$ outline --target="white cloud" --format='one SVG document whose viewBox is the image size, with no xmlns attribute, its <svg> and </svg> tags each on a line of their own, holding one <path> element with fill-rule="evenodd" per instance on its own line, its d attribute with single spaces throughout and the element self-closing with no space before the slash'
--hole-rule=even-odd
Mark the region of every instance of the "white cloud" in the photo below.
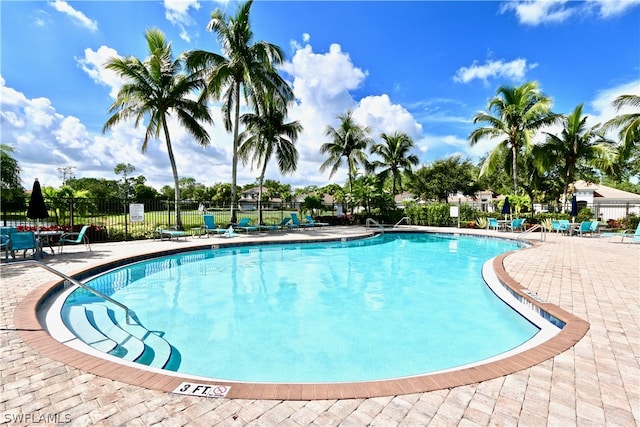
<svg viewBox="0 0 640 427">
<path fill-rule="evenodd" d="M 520 23 L 522 24 L 535 26 L 543 24 L 564 22 L 572 16 L 577 15 L 588 15 L 594 13 L 604 19 L 620 15 L 634 7 L 640 5 L 640 0 L 588 0 L 585 2 L 581 1 L 557 0 L 522 0 L 520 1 L 510 1 L 503 3 L 500 9 L 502 13 L 509 11 L 514 11 Z"/>
<path fill-rule="evenodd" d="M 600 16 L 604 18 L 608 18 L 620 15 L 632 8 L 640 5 L 640 0 L 589 0 L 587 1 L 594 5 L 598 11 Z"/>
<path fill-rule="evenodd" d="M 52 7 L 58 11 L 67 15 L 75 22 L 80 25 L 88 29 L 93 32 L 95 32 L 98 30 L 98 26 L 97 21 L 89 18 L 81 12 L 76 10 L 64 0 L 56 0 L 49 3 Z"/>
<path fill-rule="evenodd" d="M 527 60 L 523 58 L 519 58 L 508 62 L 501 60 L 487 60 L 484 65 L 480 65 L 478 61 L 474 61 L 472 65 L 468 67 L 460 67 L 453 78 L 455 82 L 467 83 L 475 79 L 479 79 L 487 83 L 490 78 L 505 78 L 517 81 L 523 80 L 527 71 L 537 66 L 537 64 L 527 64 Z"/>
<path fill-rule="evenodd" d="M 199 10 L 200 4 L 198 0 L 164 0 L 165 12 L 165 16 L 167 20 L 181 29 L 180 37 L 187 42 L 191 42 L 191 37 L 186 29 L 195 23 L 189 14 L 189 9 Z"/>
<path fill-rule="evenodd" d="M 314 53 L 311 45 L 301 46 L 293 42 L 296 51 L 291 61 L 283 64 L 283 70 L 294 80 L 292 85 L 297 102 L 289 111 L 289 120 L 298 120 L 304 128 L 297 145 L 300 157 L 297 173 L 291 177 L 294 185 L 326 185 L 329 171 L 320 174 L 319 166 L 327 157 L 319 152 L 320 146 L 330 140 L 324 135 L 328 125 L 334 127 L 338 124 L 337 116 L 352 110 L 354 118 L 362 125 L 371 127 L 373 139 L 379 140 L 380 132 L 405 132 L 416 139 L 420 137 L 422 132 L 421 126 L 404 107 L 393 103 L 387 94 L 367 96 L 358 101 L 354 99 L 350 92 L 361 87 L 368 73 L 355 66 L 347 53 L 343 52 L 339 44 L 332 44 L 327 53 Z M 340 170 L 332 178 L 332 182 L 344 183 L 346 177 L 346 170 Z M 267 172 L 275 179 L 280 179 L 276 166 L 270 166 Z"/>
<path fill-rule="evenodd" d="M 103 45 L 96 52 L 90 48 L 86 48 L 84 52 L 84 58 L 76 58 L 77 63 L 79 64 L 83 71 L 87 73 L 95 83 L 109 87 L 111 92 L 109 94 L 114 100 L 124 81 L 113 71 L 106 69 L 104 65 L 112 58 L 119 56 L 116 50 Z"/>
<path fill-rule="evenodd" d="M 626 107 L 618 111 L 612 106 L 612 102 L 618 97 L 622 95 L 633 95 L 640 96 L 640 80 L 636 80 L 631 82 L 606 89 L 597 92 L 596 97 L 583 108 L 583 114 L 588 114 L 590 126 L 599 123 L 603 124 L 618 115 L 628 113 L 637 112 L 637 109 Z M 590 113 L 586 112 L 590 109 Z"/>
</svg>

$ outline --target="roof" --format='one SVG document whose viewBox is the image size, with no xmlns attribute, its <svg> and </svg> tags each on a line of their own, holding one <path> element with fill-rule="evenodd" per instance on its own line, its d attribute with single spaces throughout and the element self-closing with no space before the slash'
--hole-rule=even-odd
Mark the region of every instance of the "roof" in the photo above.
<svg viewBox="0 0 640 427">
<path fill-rule="evenodd" d="M 589 183 L 585 181 L 579 180 L 573 183 L 573 185 L 576 191 L 594 191 L 594 198 L 622 200 L 627 200 L 636 202 L 640 202 L 640 195 L 633 193 L 594 183 Z"/>
</svg>

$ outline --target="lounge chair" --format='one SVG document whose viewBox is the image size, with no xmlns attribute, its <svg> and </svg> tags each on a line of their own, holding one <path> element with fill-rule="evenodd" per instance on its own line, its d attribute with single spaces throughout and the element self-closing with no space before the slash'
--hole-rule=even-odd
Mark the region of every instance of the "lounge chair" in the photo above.
<svg viewBox="0 0 640 427">
<path fill-rule="evenodd" d="M 588 233 L 593 234 L 591 227 L 592 222 L 590 221 L 582 221 L 579 226 L 573 228 L 572 231 L 577 233 L 581 236 L 585 235 Z"/>
<path fill-rule="evenodd" d="M 177 241 L 181 236 L 186 240 L 187 232 L 174 229 L 164 229 L 160 227 L 155 230 L 154 234 L 154 238 L 159 235 L 160 240 L 164 240 L 166 237 L 169 241 L 174 237 Z"/>
<path fill-rule="evenodd" d="M 287 227 L 288 224 L 291 219 L 290 217 L 286 217 L 282 219 L 282 220 L 279 224 L 265 225 L 261 225 L 259 226 L 260 230 L 273 231 L 278 231 L 283 229 Z"/>
<path fill-rule="evenodd" d="M 519 218 L 512 220 L 510 224 L 507 224 L 507 228 L 513 232 L 517 230 L 523 231 L 524 230 L 524 226 L 526 219 L 522 218 Z"/>
<path fill-rule="evenodd" d="M 488 218 L 488 227 L 489 229 L 493 229 L 496 231 L 498 231 L 500 229 L 500 225 L 498 219 L 494 218 Z"/>
<path fill-rule="evenodd" d="M 313 225 L 308 223 L 304 223 L 300 221 L 298 215 L 295 213 L 291 213 L 291 224 L 288 224 L 289 228 L 308 228 L 313 227 Z"/>
<path fill-rule="evenodd" d="M 306 215 L 305 218 L 308 224 L 310 224 L 313 226 L 329 226 L 329 223 L 323 222 L 318 222 L 313 219 L 310 215 Z"/>
<path fill-rule="evenodd" d="M 58 242 L 59 246 L 59 253 L 61 253 L 65 244 L 84 244 L 90 252 L 91 249 L 88 236 L 85 235 L 90 226 L 86 225 L 78 232 L 73 232 L 65 233 L 61 235 Z"/>
<path fill-rule="evenodd" d="M 609 232 L 601 233 L 600 236 L 603 237 L 608 237 L 610 241 L 611 237 L 621 237 L 621 241 L 624 241 L 625 237 L 634 239 L 639 238 L 640 238 L 640 223 L 639 223 L 637 228 L 636 229 L 634 233 L 634 231 L 630 229 L 617 232 Z"/>
<path fill-rule="evenodd" d="M 208 238 L 209 234 L 222 235 L 229 230 L 223 228 L 219 228 L 215 223 L 214 216 L 211 214 L 203 214 L 204 227 L 204 231 Z"/>
<path fill-rule="evenodd" d="M 250 218 L 244 216 L 236 226 L 236 229 L 244 231 L 248 233 L 254 231 L 258 231 L 259 227 L 250 225 Z"/>
</svg>

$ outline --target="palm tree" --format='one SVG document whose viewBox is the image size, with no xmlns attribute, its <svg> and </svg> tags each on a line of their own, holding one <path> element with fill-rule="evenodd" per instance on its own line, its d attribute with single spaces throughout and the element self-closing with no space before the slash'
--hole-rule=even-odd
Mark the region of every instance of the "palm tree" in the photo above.
<svg viewBox="0 0 640 427">
<path fill-rule="evenodd" d="M 182 229 L 180 210 L 180 194 L 179 179 L 167 121 L 169 115 L 175 115 L 180 123 L 195 139 L 201 146 L 208 146 L 210 137 L 200 122 L 213 123 L 206 103 L 191 100 L 192 94 L 203 87 L 203 83 L 196 74 L 184 74 L 184 56 L 180 55 L 178 59 L 174 59 L 170 43 L 166 41 L 163 33 L 156 29 L 148 29 L 145 35 L 148 47 L 149 57 L 142 61 L 135 57 L 123 58 L 112 58 L 106 63 L 106 68 L 115 72 L 125 81 L 109 111 L 112 115 L 102 127 L 103 134 L 117 123 L 134 118 L 136 127 L 143 121 L 148 120 L 146 131 L 141 150 L 146 152 L 150 138 L 159 138 L 163 132 L 173 174 L 175 203 L 175 223 L 178 228 Z"/>
<path fill-rule="evenodd" d="M 636 112 L 625 113 L 617 116 L 605 123 L 604 128 L 607 130 L 611 128 L 619 129 L 619 136 L 620 140 L 619 155 L 621 170 L 625 169 L 625 162 L 629 165 L 631 173 L 640 173 L 640 96 L 634 95 L 621 95 L 613 101 L 613 105 L 618 112 L 625 107 L 635 108 Z"/>
<path fill-rule="evenodd" d="M 384 181 L 390 174 L 392 177 L 392 195 L 396 196 L 396 188 L 402 193 L 402 171 L 406 172 L 410 175 L 412 171 L 412 167 L 419 165 L 419 160 L 417 156 L 408 154 L 410 150 L 414 147 L 414 142 L 406 133 L 396 132 L 390 135 L 382 132 L 381 137 L 384 142 L 372 146 L 371 153 L 379 155 L 382 160 L 374 160 L 371 164 L 372 171 L 378 168 L 386 168 L 378 173 L 378 177 Z"/>
<path fill-rule="evenodd" d="M 482 139 L 487 138 L 496 138 L 500 141 L 484 162 L 480 174 L 484 175 L 492 172 L 500 161 L 504 146 L 511 150 L 510 168 L 512 173 L 514 193 L 518 194 L 518 180 L 517 167 L 518 157 L 523 148 L 530 149 L 535 131 L 546 125 L 553 123 L 558 119 L 558 115 L 550 111 L 552 100 L 540 91 L 538 82 L 532 81 L 517 87 L 501 86 L 497 90 L 496 95 L 489 103 L 488 108 L 489 112 L 481 112 L 476 114 L 473 119 L 473 123 L 487 123 L 489 126 L 476 129 L 470 134 L 469 139 L 472 146 Z"/>
<path fill-rule="evenodd" d="M 367 136 L 371 130 L 367 127 L 362 127 L 356 123 L 352 116 L 352 112 L 350 111 L 345 114 L 337 117 L 340 122 L 338 129 L 327 125 L 325 135 L 332 138 L 332 142 L 324 143 L 320 148 L 320 152 L 323 154 L 329 153 L 328 159 L 323 162 L 320 167 L 321 173 L 331 166 L 330 179 L 342 165 L 343 158 L 346 160 L 348 171 L 349 193 L 353 192 L 352 182 L 354 174 L 356 173 L 358 164 L 366 165 L 367 159 L 365 150 L 373 144 L 373 140 Z"/>
<path fill-rule="evenodd" d="M 585 164 L 605 170 L 612 166 L 615 155 L 612 146 L 613 142 L 604 138 L 599 124 L 588 128 L 586 122 L 588 117 L 582 115 L 583 104 L 579 104 L 564 120 L 562 132 L 558 135 L 545 132 L 547 136 L 546 143 L 536 149 L 533 157 L 541 170 L 550 170 L 557 166 L 561 175 L 564 187 L 565 200 L 568 199 L 569 185 L 575 181 L 579 166 Z"/>
<path fill-rule="evenodd" d="M 259 181 L 258 207 L 259 213 L 259 223 L 262 224 L 262 187 L 267 166 L 274 152 L 276 157 L 280 174 L 295 173 L 297 166 L 298 154 L 295 144 L 299 134 L 302 130 L 302 125 L 297 121 L 285 123 L 286 109 L 277 99 L 267 96 L 267 104 L 261 108 L 261 114 L 247 113 L 240 118 L 246 129 L 239 135 L 239 139 L 242 143 L 239 148 L 239 155 L 245 163 L 252 156 L 252 161 L 261 166 Z"/>
<path fill-rule="evenodd" d="M 201 50 L 188 52 L 188 63 L 191 68 L 201 71 L 206 77 L 207 83 L 201 97 L 222 100 L 222 109 L 225 129 L 229 132 L 233 131 L 232 183 L 231 223 L 237 221 L 234 206 L 236 202 L 237 184 L 237 169 L 239 138 L 240 109 L 241 97 L 259 115 L 259 105 L 265 105 L 264 99 L 267 93 L 272 93 L 281 98 L 285 105 L 293 99 L 293 90 L 278 73 L 275 67 L 284 61 L 284 53 L 280 47 L 263 41 L 254 42 L 249 17 L 252 0 L 239 5 L 236 16 L 228 16 L 218 7 L 212 14 L 207 29 L 216 33 L 223 55 Z"/>
</svg>

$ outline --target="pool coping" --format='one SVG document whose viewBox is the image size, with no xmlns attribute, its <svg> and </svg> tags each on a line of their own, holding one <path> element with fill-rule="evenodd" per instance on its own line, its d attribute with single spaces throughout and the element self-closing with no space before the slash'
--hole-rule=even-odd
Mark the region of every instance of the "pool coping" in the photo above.
<svg viewBox="0 0 640 427">
<path fill-rule="evenodd" d="M 45 283 L 37 288 L 21 301 L 14 312 L 14 323 L 24 341 L 35 350 L 65 364 L 95 375 L 133 385 L 172 393 L 182 382 L 228 386 L 227 398 L 237 399 L 288 400 L 315 400 L 378 397 L 426 392 L 477 383 L 511 374 L 532 367 L 573 347 L 589 330 L 589 323 L 553 304 L 540 301 L 506 273 L 503 263 L 511 251 L 493 258 L 493 269 L 499 281 L 519 299 L 563 322 L 564 326 L 558 334 L 538 346 L 505 358 L 474 366 L 451 371 L 387 380 L 350 383 L 287 384 L 234 382 L 199 379 L 174 373 L 170 375 L 132 367 L 87 354 L 63 344 L 51 337 L 38 320 L 37 309 L 47 299 L 63 287 L 62 280 L 53 280 Z M 136 258 L 135 256 L 111 260 L 89 268 L 85 268 L 68 275 L 75 278 L 88 276 Z M 159 256 L 164 254 L 201 249 L 214 245 L 207 244 L 202 246 L 175 250 L 151 252 L 137 257 Z M 341 241 L 345 237 L 321 240 L 328 241 Z M 437 233 L 461 235 L 465 233 Z"/>
</svg>

